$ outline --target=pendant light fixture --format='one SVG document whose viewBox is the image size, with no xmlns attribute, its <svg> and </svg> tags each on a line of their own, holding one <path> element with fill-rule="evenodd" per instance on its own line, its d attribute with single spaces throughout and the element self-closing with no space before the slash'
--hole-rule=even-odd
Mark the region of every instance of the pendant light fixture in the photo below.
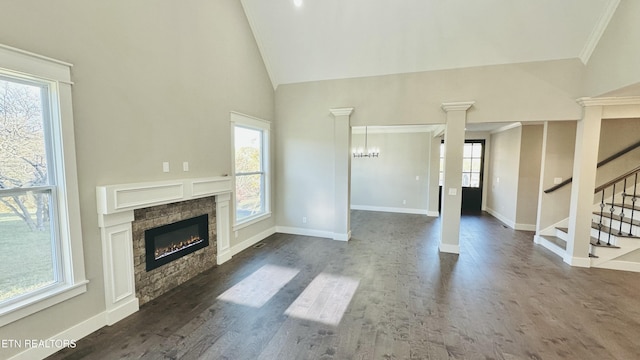
<svg viewBox="0 0 640 360">
<path fill-rule="evenodd" d="M 357 151 L 355 147 L 353 150 L 353 157 L 356 158 L 360 158 L 369 157 L 371 158 L 376 157 L 376 159 L 379 155 L 379 148 L 376 147 L 368 148 L 368 127 L 365 126 L 365 144 L 364 149 L 362 148 L 358 148 Z"/>
</svg>

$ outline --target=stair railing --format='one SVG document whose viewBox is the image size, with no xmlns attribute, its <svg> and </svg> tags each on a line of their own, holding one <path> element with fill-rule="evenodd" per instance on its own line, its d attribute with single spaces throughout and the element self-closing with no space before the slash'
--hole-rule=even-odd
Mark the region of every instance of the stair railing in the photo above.
<svg viewBox="0 0 640 360">
<path fill-rule="evenodd" d="M 639 166 L 596 188 L 594 192 L 596 194 L 601 193 L 600 197 L 601 201 L 599 205 L 600 208 L 599 219 L 597 226 L 598 234 L 596 245 L 601 245 L 601 235 L 607 235 L 607 246 L 611 246 L 611 235 L 626 236 L 624 235 L 633 236 L 634 217 L 640 209 L 635 207 L 638 199 L 638 181 L 640 170 Z M 629 230 L 628 234 L 623 234 L 623 223 L 629 223 Z M 619 221 L 619 229 L 613 230 L 613 220 Z M 616 192 L 616 185 L 622 184 L 622 190 L 619 195 Z M 607 193 L 611 193 L 611 202 L 606 202 Z M 625 210 L 630 210 L 630 217 L 626 218 Z M 608 212 L 605 217 L 605 208 L 609 205 Z M 606 218 L 610 219 L 607 227 L 605 226 Z M 620 208 L 619 214 L 616 214 L 616 208 Z M 616 199 L 621 199 L 621 203 L 616 203 Z M 631 187 L 633 188 L 632 193 L 628 193 Z M 626 200 L 630 198 L 630 202 Z"/>
<path fill-rule="evenodd" d="M 626 154 L 631 151 L 635 150 L 636 148 L 640 147 L 640 141 L 627 147 L 604 159 L 597 164 L 597 169 L 604 165 Z M 543 191 L 545 193 L 550 193 L 571 183 L 572 183 L 572 177 L 569 177 L 560 183 L 549 188 Z"/>
</svg>

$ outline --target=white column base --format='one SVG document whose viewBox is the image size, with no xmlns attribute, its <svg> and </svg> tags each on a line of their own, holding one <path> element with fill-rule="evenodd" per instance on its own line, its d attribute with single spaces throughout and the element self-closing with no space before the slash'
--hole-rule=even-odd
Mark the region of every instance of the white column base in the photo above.
<svg viewBox="0 0 640 360">
<path fill-rule="evenodd" d="M 441 243 L 440 242 L 439 247 L 440 252 L 445 253 L 459 254 L 460 252 L 459 245 L 455 245 L 443 243 Z"/>
</svg>

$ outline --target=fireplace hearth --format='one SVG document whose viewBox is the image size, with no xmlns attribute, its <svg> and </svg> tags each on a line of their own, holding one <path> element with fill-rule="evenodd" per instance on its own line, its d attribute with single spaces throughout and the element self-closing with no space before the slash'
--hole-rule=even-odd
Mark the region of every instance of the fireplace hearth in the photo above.
<svg viewBox="0 0 640 360">
<path fill-rule="evenodd" d="M 180 258 L 186 255 L 208 246 L 209 244 L 209 233 L 208 214 L 199 216 L 146 230 L 145 237 L 146 271 L 150 271 Z"/>
</svg>

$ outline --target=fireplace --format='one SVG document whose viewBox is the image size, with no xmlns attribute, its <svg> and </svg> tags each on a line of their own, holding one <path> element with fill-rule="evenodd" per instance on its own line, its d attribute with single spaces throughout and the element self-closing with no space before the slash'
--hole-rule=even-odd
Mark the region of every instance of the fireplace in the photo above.
<svg viewBox="0 0 640 360">
<path fill-rule="evenodd" d="M 145 239 L 146 271 L 150 271 L 209 245 L 209 229 L 208 214 L 195 217 L 150 229 L 145 231 Z"/>
</svg>

